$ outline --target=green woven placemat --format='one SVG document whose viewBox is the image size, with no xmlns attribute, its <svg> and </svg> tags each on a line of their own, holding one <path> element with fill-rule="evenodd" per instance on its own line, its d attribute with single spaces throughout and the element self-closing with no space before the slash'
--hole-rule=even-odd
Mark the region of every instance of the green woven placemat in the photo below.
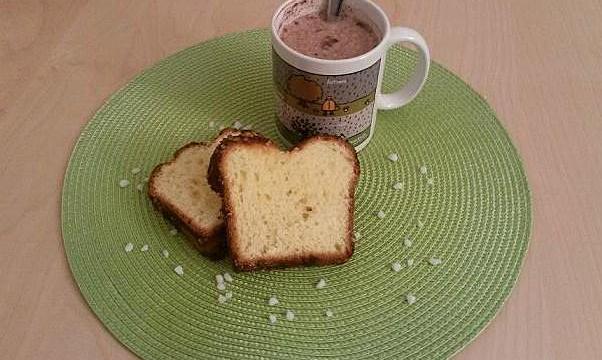
<svg viewBox="0 0 602 360">
<path fill-rule="evenodd" d="M 240 274 L 233 272 L 228 261 L 212 262 L 201 257 L 182 235 L 173 233 L 169 224 L 152 207 L 146 195 L 144 180 L 154 165 L 169 158 L 176 149 L 187 142 L 211 139 L 222 125 L 230 125 L 236 120 L 278 140 L 274 115 L 268 31 L 259 30 L 222 37 L 179 52 L 144 72 L 109 99 L 85 128 L 73 152 L 65 178 L 62 203 L 62 222 L 65 247 L 74 277 L 90 307 L 118 340 L 144 359 L 230 358 L 235 359 L 274 358 L 420 359 L 445 358 L 459 351 L 488 324 L 502 305 L 516 281 L 526 251 L 531 227 L 531 207 L 528 187 L 519 156 L 489 105 L 460 79 L 434 63 L 425 88 L 414 102 L 400 110 L 379 112 L 375 135 L 369 146 L 359 154 L 362 172 L 357 192 L 356 225 L 358 236 L 354 257 L 346 265 L 293 269 Z M 407 76 L 415 61 L 414 52 L 398 48 L 390 51 L 384 86 L 388 90 Z M 214 275 L 227 271 L 233 274 L 234 281 L 226 285 L 233 298 L 220 305 Z M 266 303 L 273 294 L 280 300 L 275 307 Z M 323 277 L 328 285 L 319 291 L 315 285 Z M 289 308 L 296 316 L 289 322 L 283 314 Z M 400 154 L 397 163 L 387 159 L 390 153 Z M 277 324 L 268 323 L 269 313 L 277 315 Z M 393 262 L 400 262 L 400 272 L 391 271 Z M 173 269 L 180 264 L 185 274 L 179 276 Z M 408 304 L 408 293 L 416 296 L 414 304 Z M 431 257 L 442 260 L 440 265 L 431 265 Z M 134 245 L 131 252 L 124 251 L 127 243 Z M 131 183 L 120 188 L 121 179 Z"/>
</svg>

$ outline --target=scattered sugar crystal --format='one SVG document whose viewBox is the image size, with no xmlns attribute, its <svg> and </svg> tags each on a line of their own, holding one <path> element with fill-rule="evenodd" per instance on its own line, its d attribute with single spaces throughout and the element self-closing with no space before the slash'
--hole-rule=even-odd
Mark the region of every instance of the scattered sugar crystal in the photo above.
<svg viewBox="0 0 602 360">
<path fill-rule="evenodd" d="M 119 185 L 121 188 L 125 188 L 125 187 L 129 186 L 130 182 L 130 181 L 126 179 L 123 179 L 119 181 Z"/>
<path fill-rule="evenodd" d="M 227 300 L 232 299 L 233 293 L 231 291 L 227 291 L 226 293 L 225 291 L 225 296 Z"/>
<path fill-rule="evenodd" d="M 216 283 L 220 284 L 218 283 L 223 283 L 224 281 L 224 276 L 221 274 L 217 274 L 215 275 Z"/>
<path fill-rule="evenodd" d="M 354 234 L 354 236 L 355 240 L 359 240 L 361 237 L 361 233 L 359 231 L 355 231 Z"/>
<path fill-rule="evenodd" d="M 408 258 L 406 262 L 409 267 L 413 266 L 414 262 L 414 260 L 410 258 L 409 260 Z"/>
<path fill-rule="evenodd" d="M 218 128 L 219 131 L 223 130 L 225 127 L 224 125 L 220 125 Z"/>
<path fill-rule="evenodd" d="M 381 210 L 377 212 L 376 215 L 378 218 L 382 219 L 386 216 L 385 215 L 384 211 Z"/>
<path fill-rule="evenodd" d="M 392 187 L 396 190 L 401 190 L 403 187 L 403 183 L 401 182 L 396 182 Z"/>
<path fill-rule="evenodd" d="M 277 322 L 277 318 L 276 315 L 272 314 L 269 315 L 269 320 L 270 324 L 275 324 Z"/>
<path fill-rule="evenodd" d="M 290 321 L 294 320 L 295 316 L 294 312 L 291 310 L 286 310 L 286 315 L 285 315 L 287 320 Z"/>
<path fill-rule="evenodd" d="M 170 230 L 170 234 L 172 235 L 176 235 L 178 233 L 177 229 L 174 228 Z"/>
<path fill-rule="evenodd" d="M 243 124 L 239 121 L 235 121 L 233 125 L 231 126 L 236 129 L 241 129 L 239 128 L 243 127 Z"/>
<path fill-rule="evenodd" d="M 174 270 L 177 274 L 181 276 L 182 275 L 184 274 L 183 266 L 179 265 L 175 267 Z"/>
<path fill-rule="evenodd" d="M 141 184 L 137 184 L 136 188 L 138 191 L 142 191 L 143 189 L 143 184 L 139 183 Z"/>
<path fill-rule="evenodd" d="M 401 265 L 398 261 L 391 263 L 391 269 L 395 272 L 399 272 L 401 269 Z"/>
<path fill-rule="evenodd" d="M 326 318 L 327 317 L 333 317 L 333 315 L 334 315 L 332 310 L 329 309 L 325 311 Z"/>
<path fill-rule="evenodd" d="M 322 278 L 317 282 L 316 287 L 317 289 L 321 289 L 325 288 L 327 284 L 325 279 Z"/>
<path fill-rule="evenodd" d="M 169 251 L 167 249 L 163 249 L 162 251 L 162 255 L 166 258 L 170 257 L 169 256 Z"/>
<path fill-rule="evenodd" d="M 246 125 L 241 128 L 241 130 L 250 130 L 252 129 L 252 125 L 248 124 L 250 125 Z"/>
<path fill-rule="evenodd" d="M 141 172 L 141 168 L 137 167 L 135 169 L 134 167 L 131 171 L 132 174 L 137 174 Z"/>
<path fill-rule="evenodd" d="M 223 275 L 224 280 L 228 282 L 232 282 L 233 280 L 232 276 L 227 272 L 226 271 Z"/>
<path fill-rule="evenodd" d="M 428 173 L 428 169 L 426 165 L 422 165 L 420 168 L 420 173 L 422 174 L 426 174 Z"/>
<path fill-rule="evenodd" d="M 225 290 L 226 286 L 225 283 L 221 282 L 219 283 L 217 283 L 217 289 L 221 291 Z"/>
<path fill-rule="evenodd" d="M 210 121 L 208 124 L 209 127 L 212 128 L 215 126 L 215 122 L 214 121 Z"/>
<path fill-rule="evenodd" d="M 133 250 L 134 246 L 131 242 L 130 242 L 125 245 L 125 251 L 127 252 L 131 252 Z"/>
<path fill-rule="evenodd" d="M 406 300 L 409 305 L 411 305 L 415 303 L 416 302 L 416 298 L 414 294 L 408 293 L 406 296 Z"/>
<path fill-rule="evenodd" d="M 406 236 L 404 240 L 404 242 L 403 242 L 405 247 L 411 247 L 412 245 L 412 240 L 408 237 Z"/>
<path fill-rule="evenodd" d="M 277 305 L 279 302 L 279 301 L 275 295 L 271 296 L 268 300 L 268 305 L 273 306 Z"/>
<path fill-rule="evenodd" d="M 427 178 L 427 183 L 429 186 L 433 186 L 434 184 L 434 180 L 433 178 L 429 178 L 428 180 Z"/>
<path fill-rule="evenodd" d="M 141 248 L 140 250 L 143 252 L 145 252 L 149 250 L 149 246 L 146 244 L 144 244 Z"/>
<path fill-rule="evenodd" d="M 219 294 L 218 297 L 218 302 L 221 304 L 223 304 L 228 300 L 227 297 L 221 294 Z"/>
<path fill-rule="evenodd" d="M 393 162 L 397 162 L 399 158 L 398 154 L 394 153 L 392 153 L 388 155 L 388 159 Z"/>
<path fill-rule="evenodd" d="M 442 262 L 443 261 L 439 258 L 432 257 L 428 260 L 431 265 L 436 266 L 441 264 Z"/>
</svg>

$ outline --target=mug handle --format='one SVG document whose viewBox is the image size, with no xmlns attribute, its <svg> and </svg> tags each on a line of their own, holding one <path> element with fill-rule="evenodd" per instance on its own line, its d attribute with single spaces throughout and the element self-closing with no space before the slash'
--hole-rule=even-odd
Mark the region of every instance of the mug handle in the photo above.
<svg viewBox="0 0 602 360">
<path fill-rule="evenodd" d="M 376 99 L 376 105 L 378 109 L 391 109 L 398 108 L 405 105 L 414 99 L 421 89 L 425 82 L 428 74 L 430 59 L 428 46 L 423 38 L 419 33 L 412 29 L 403 27 L 395 27 L 391 29 L 390 35 L 387 40 L 387 49 L 400 42 L 408 42 L 413 44 L 418 48 L 419 57 L 418 62 L 410 79 L 402 88 L 394 92 L 387 94 L 382 94 L 380 87 Z"/>
</svg>

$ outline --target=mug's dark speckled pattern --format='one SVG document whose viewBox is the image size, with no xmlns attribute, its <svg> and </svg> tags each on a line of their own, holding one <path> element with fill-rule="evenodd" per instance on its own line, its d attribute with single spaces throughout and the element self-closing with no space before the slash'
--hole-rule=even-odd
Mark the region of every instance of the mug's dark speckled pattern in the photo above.
<svg viewBox="0 0 602 360">
<path fill-rule="evenodd" d="M 277 114 L 282 123 L 290 130 L 298 133 L 302 136 L 309 136 L 320 133 L 324 133 L 349 138 L 366 130 L 370 127 L 374 104 L 370 104 L 360 111 L 350 115 L 338 117 L 330 117 L 310 115 L 297 110 L 282 101 L 277 101 Z"/>
<path fill-rule="evenodd" d="M 294 98 L 302 97 L 292 91 L 288 82 L 296 77 L 301 77 L 309 83 L 314 83 L 318 85 L 320 90 L 315 94 L 319 95 L 310 102 L 317 104 L 321 104 L 330 99 L 338 106 L 351 103 L 366 96 L 375 95 L 380 68 L 380 60 L 370 67 L 356 73 L 343 75 L 320 75 L 304 72 L 288 64 L 273 51 L 273 76 L 278 91 L 282 94 L 288 94 Z M 278 99 L 277 111 L 279 120 L 289 129 L 307 136 L 319 133 L 324 133 L 343 136 L 348 138 L 369 128 L 373 112 L 373 103 L 366 103 L 359 111 L 342 116 L 317 116 L 295 108 L 282 99 Z"/>
</svg>

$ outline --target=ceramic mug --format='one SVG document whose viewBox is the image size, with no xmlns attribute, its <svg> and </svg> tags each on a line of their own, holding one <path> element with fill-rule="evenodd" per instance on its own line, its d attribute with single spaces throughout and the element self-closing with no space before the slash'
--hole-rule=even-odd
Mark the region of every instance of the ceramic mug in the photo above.
<svg viewBox="0 0 602 360">
<path fill-rule="evenodd" d="M 413 29 L 402 27 L 391 27 L 388 18 L 382 9 L 369 0 L 345 0 L 342 6 L 350 8 L 354 15 L 371 24 L 380 35 L 380 41 L 372 50 L 356 57 L 338 60 L 314 58 L 300 53 L 283 42 L 279 35 L 283 26 L 306 14 L 326 10 L 327 0 L 288 0 L 277 9 L 272 20 L 272 43 L 273 75 L 277 94 L 276 109 L 280 134 L 290 143 L 295 143 L 305 137 L 320 133 L 343 136 L 359 151 L 367 145 L 373 136 L 377 111 L 402 107 L 411 101 L 418 94 L 427 78 L 430 60 L 428 47 L 422 36 Z M 407 42 L 416 45 L 419 57 L 416 67 L 408 82 L 394 93 L 382 94 L 381 89 L 386 51 L 392 46 L 401 42 Z"/>
</svg>

